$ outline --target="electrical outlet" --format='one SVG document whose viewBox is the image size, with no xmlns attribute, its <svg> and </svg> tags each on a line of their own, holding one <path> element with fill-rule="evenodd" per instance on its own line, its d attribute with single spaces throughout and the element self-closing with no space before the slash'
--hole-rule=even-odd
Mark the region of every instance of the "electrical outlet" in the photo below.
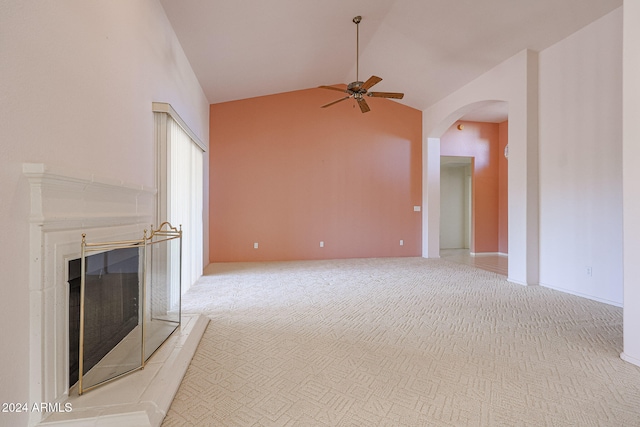
<svg viewBox="0 0 640 427">
<path fill-rule="evenodd" d="M 420 212 L 421 210 L 421 206 L 414 206 L 413 209 L 416 212 Z"/>
<path fill-rule="evenodd" d="M 400 246 L 403 246 L 404 245 L 404 241 L 402 240 L 400 240 Z"/>
<path fill-rule="evenodd" d="M 591 266 L 587 266 L 586 269 L 586 275 L 591 277 L 592 275 L 592 268 Z"/>
<path fill-rule="evenodd" d="M 320 247 L 323 248 L 324 246 L 324 241 L 320 241 Z"/>
<path fill-rule="evenodd" d="M 258 249 L 259 245 L 258 242 L 255 242 L 253 246 L 255 248 L 253 249 Z"/>
</svg>

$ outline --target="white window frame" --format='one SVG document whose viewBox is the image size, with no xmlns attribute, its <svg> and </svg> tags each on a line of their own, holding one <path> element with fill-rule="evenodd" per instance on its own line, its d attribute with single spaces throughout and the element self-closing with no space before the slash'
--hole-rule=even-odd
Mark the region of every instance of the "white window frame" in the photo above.
<svg viewBox="0 0 640 427">
<path fill-rule="evenodd" d="M 174 224 L 172 220 L 172 204 L 171 183 L 176 171 L 172 171 L 171 144 L 171 127 L 173 122 L 179 126 L 199 150 L 194 150 L 202 154 L 201 169 L 203 174 L 204 160 L 204 154 L 208 148 L 186 124 L 169 103 L 153 102 L 152 107 L 154 117 L 156 144 L 156 184 L 157 190 L 156 221 L 158 225 L 167 220 L 171 222 L 173 226 L 177 227 L 181 224 Z M 200 211 L 196 218 L 199 223 L 196 228 L 188 230 L 183 228 L 182 293 L 186 292 L 193 283 L 202 275 L 203 269 L 204 231 L 203 208 L 204 196 L 203 192 L 204 184 L 202 175 L 196 188 L 200 193 Z M 190 187 L 189 192 L 194 190 Z"/>
</svg>

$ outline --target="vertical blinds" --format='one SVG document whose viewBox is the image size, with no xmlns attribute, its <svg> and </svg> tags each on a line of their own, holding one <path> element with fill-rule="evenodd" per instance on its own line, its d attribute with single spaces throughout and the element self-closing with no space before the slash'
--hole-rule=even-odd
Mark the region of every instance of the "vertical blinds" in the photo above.
<svg viewBox="0 0 640 427">
<path fill-rule="evenodd" d="M 167 116 L 167 140 L 168 167 L 167 176 L 167 209 L 168 221 L 175 226 L 182 225 L 183 234 L 182 241 L 182 291 L 185 292 L 201 276 L 203 269 L 203 151 L 171 116 Z M 172 302 L 179 300 L 179 295 L 171 295 Z"/>
</svg>

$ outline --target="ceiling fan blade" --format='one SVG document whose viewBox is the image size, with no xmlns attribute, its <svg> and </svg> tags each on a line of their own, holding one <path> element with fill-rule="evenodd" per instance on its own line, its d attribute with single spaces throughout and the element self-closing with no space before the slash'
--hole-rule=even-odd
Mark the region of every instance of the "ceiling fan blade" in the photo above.
<svg viewBox="0 0 640 427">
<path fill-rule="evenodd" d="M 376 76 L 372 76 L 360 87 L 367 90 L 371 87 L 378 83 L 383 79 L 381 78 Z"/>
<path fill-rule="evenodd" d="M 345 93 L 346 91 L 347 90 L 331 86 L 321 85 L 323 86 L 319 86 L 319 88 L 327 89 L 332 90 L 339 91 Z"/>
<path fill-rule="evenodd" d="M 350 98 L 352 96 L 349 96 L 345 97 L 327 104 L 322 106 L 321 108 L 325 108 L 333 105 L 340 102 Z"/>
<path fill-rule="evenodd" d="M 364 98 L 357 98 L 357 101 L 362 113 L 366 113 L 366 112 L 370 111 L 370 109 Z"/>
<path fill-rule="evenodd" d="M 367 95 L 373 97 L 387 98 L 402 99 L 404 95 L 404 93 L 384 92 L 368 92 Z"/>
</svg>

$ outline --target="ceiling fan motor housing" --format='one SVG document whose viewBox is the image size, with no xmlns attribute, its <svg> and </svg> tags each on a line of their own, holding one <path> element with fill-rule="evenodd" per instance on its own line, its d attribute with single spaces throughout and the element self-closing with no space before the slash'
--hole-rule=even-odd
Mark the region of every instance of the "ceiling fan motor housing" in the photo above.
<svg viewBox="0 0 640 427">
<path fill-rule="evenodd" d="M 401 93 L 385 92 L 367 92 L 370 88 L 382 80 L 380 77 L 372 76 L 365 82 L 359 81 L 358 75 L 359 67 L 359 30 L 356 36 L 356 81 L 352 82 L 348 84 L 346 90 L 330 86 L 319 86 L 322 88 L 343 92 L 349 95 L 345 97 L 322 106 L 321 108 L 326 108 L 350 98 L 354 98 L 357 102 L 363 114 L 364 113 L 370 111 L 370 109 L 364 97 L 365 95 L 371 97 L 403 99 L 401 98 L 405 95 Z M 358 28 L 362 18 L 361 16 L 357 16 L 352 19 Z"/>
<path fill-rule="evenodd" d="M 359 81 L 355 81 L 348 84 L 347 89 L 347 91 L 353 94 L 354 94 L 358 93 L 363 94 L 367 92 L 367 90 L 362 87 L 364 83 L 364 82 Z"/>
</svg>

